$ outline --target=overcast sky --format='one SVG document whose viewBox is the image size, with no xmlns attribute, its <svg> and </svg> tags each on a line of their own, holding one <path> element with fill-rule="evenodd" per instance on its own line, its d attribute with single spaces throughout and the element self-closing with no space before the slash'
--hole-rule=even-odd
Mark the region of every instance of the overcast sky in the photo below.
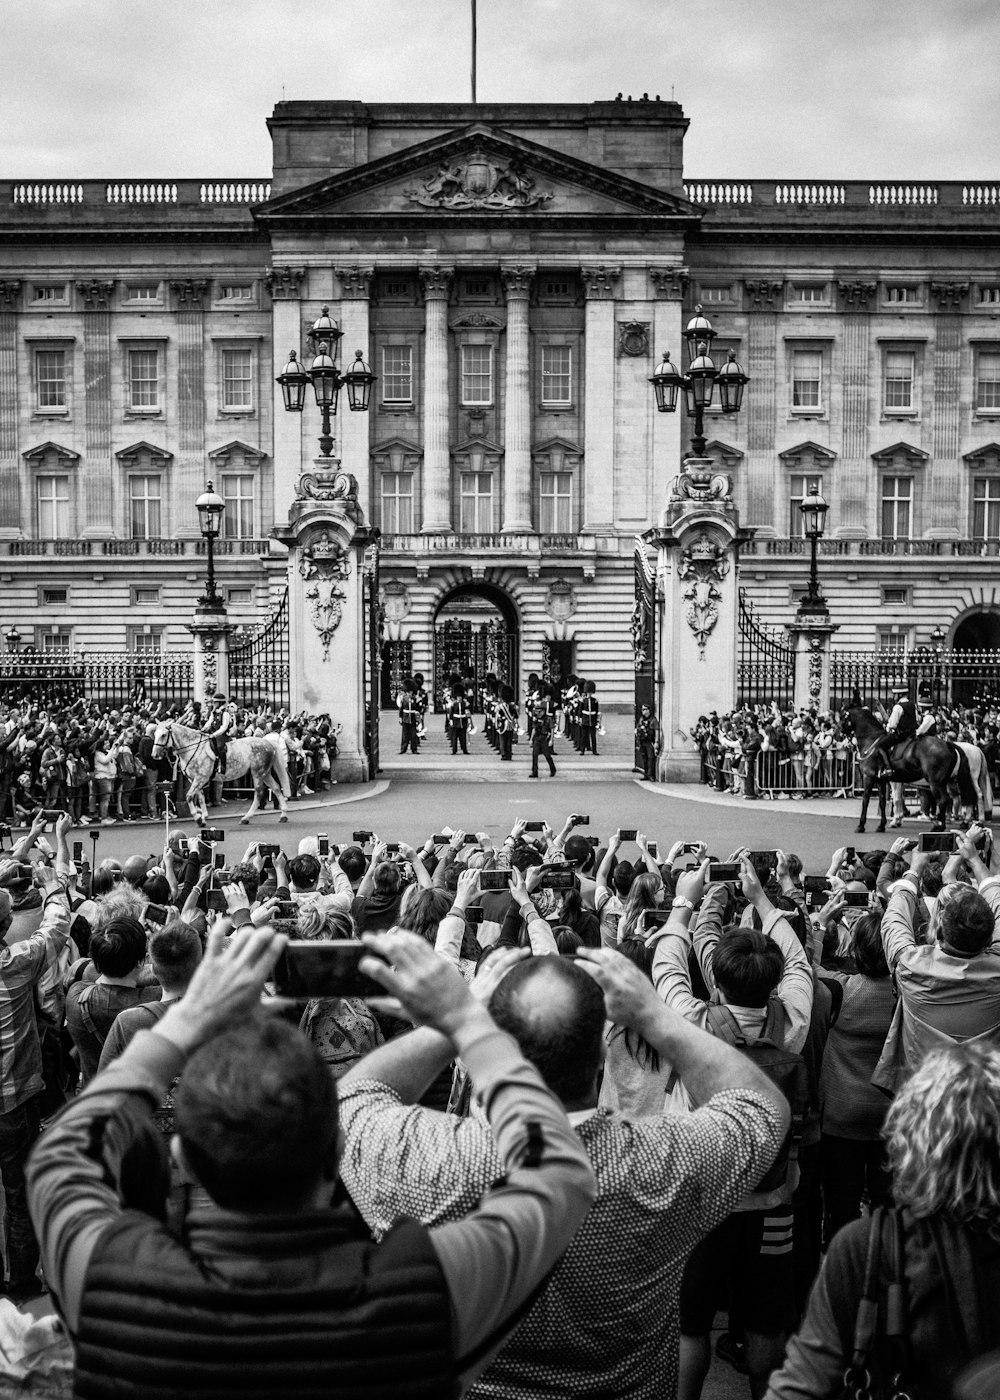
<svg viewBox="0 0 1000 1400">
<path fill-rule="evenodd" d="M 691 120 L 684 150 L 688 177 L 1000 179 L 1000 3 L 996 0 L 710 0 L 479 0 L 479 101 L 587 101 L 627 93 L 675 96 Z M 469 100 L 469 0 L 70 0 L 0 0 L 0 177 L 243 177 L 269 174 L 271 158 L 265 118 L 281 97 L 375 102 Z"/>
</svg>

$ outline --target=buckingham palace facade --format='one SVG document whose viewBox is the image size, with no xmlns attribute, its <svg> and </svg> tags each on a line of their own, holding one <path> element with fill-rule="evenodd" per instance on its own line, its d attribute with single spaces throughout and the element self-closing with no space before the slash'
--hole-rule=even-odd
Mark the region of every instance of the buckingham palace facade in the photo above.
<svg viewBox="0 0 1000 1400">
<path fill-rule="evenodd" d="M 267 177 L 0 180 L 0 630 L 14 626 L 37 650 L 109 648 L 154 653 L 181 649 L 206 565 L 194 502 L 210 478 L 227 503 L 216 569 L 233 624 L 248 630 L 276 612 L 285 587 L 285 555 L 270 529 L 286 520 L 296 480 L 318 457 L 319 413 L 285 414 L 275 378 L 326 308 L 341 330 L 343 367 L 360 347 L 377 377 L 369 413 L 338 413 L 335 453 L 359 481 L 363 508 L 381 532 L 384 703 L 405 673 L 419 670 L 437 691 L 450 670 L 501 673 L 520 689 L 529 673 L 591 677 L 608 707 L 632 708 L 633 541 L 658 520 L 688 436 L 684 415 L 658 415 L 648 381 L 665 349 L 680 361 L 683 327 L 699 304 L 716 327 L 715 358 L 733 348 L 751 379 L 740 415 L 708 414 L 707 452 L 732 479 L 743 524 L 755 532 L 743 549 L 742 583 L 765 622 L 787 622 L 807 578 L 798 503 L 815 483 L 829 502 L 821 580 L 844 645 L 870 649 L 917 648 L 937 629 L 953 646 L 1000 647 L 1000 182 L 708 180 L 684 171 L 685 116 L 677 103 L 642 100 L 550 105 L 279 103 L 270 120 L 274 167 Z"/>
</svg>

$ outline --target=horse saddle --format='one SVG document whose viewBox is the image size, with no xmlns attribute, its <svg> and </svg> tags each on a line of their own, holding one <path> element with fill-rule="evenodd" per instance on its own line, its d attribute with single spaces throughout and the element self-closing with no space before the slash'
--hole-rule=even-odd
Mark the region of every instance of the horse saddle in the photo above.
<svg viewBox="0 0 1000 1400">
<path fill-rule="evenodd" d="M 910 737 L 893 745 L 889 751 L 891 763 L 897 768 L 905 769 L 919 766 L 916 756 L 915 747 L 915 737 Z"/>
</svg>

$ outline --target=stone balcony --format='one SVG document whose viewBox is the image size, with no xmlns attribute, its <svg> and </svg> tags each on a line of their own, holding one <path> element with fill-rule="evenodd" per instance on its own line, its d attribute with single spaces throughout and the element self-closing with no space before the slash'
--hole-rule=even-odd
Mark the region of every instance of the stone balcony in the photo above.
<svg viewBox="0 0 1000 1400">
<path fill-rule="evenodd" d="M 207 543 L 202 537 L 182 539 L 149 538 L 145 539 L 28 539 L 0 541 L 0 556 L 25 558 L 44 557 L 130 557 L 169 556 L 194 557 L 207 555 Z M 257 556 L 270 554 L 272 542 L 268 539 L 215 540 L 214 553 L 217 558 L 235 556 Z"/>
<path fill-rule="evenodd" d="M 449 532 L 424 534 L 384 534 L 381 540 L 382 555 L 394 563 L 413 563 L 419 578 L 426 578 L 433 564 L 444 561 L 461 563 L 470 567 L 474 577 L 481 576 L 486 566 L 517 566 L 525 569 L 530 577 L 537 577 L 542 564 L 557 562 L 570 569 L 578 569 L 586 580 L 594 579 L 598 558 L 631 558 L 634 547 L 633 538 L 625 536 L 592 534 L 522 534 Z"/>
<path fill-rule="evenodd" d="M 857 559 L 862 558 L 912 557 L 919 558 L 967 558 L 971 559 L 994 558 L 1000 556 L 1000 540 L 960 539 L 900 539 L 875 537 L 858 539 L 825 538 L 819 541 L 818 552 L 820 556 Z M 741 558 L 775 558 L 809 556 L 809 542 L 803 538 L 762 538 L 757 536 L 741 547 Z"/>
</svg>

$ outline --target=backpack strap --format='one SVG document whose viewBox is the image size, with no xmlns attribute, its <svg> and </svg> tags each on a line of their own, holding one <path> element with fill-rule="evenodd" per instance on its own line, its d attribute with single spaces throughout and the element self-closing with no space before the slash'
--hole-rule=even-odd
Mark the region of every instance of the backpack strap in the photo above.
<svg viewBox="0 0 1000 1400">
<path fill-rule="evenodd" d="M 739 1023 L 725 1004 L 714 1002 L 708 1004 L 706 1016 L 707 1022 L 706 1029 L 718 1038 L 733 1046 L 740 1048 L 746 1047 L 747 1040 Z"/>
<path fill-rule="evenodd" d="M 882 1230 L 886 1211 L 883 1207 L 878 1207 L 871 1215 L 862 1294 L 856 1314 L 851 1360 L 844 1373 L 844 1386 L 845 1400 L 870 1400 L 872 1393 L 871 1354 L 878 1323 L 878 1288 Z"/>
<path fill-rule="evenodd" d="M 86 1029 L 96 1040 L 103 1044 L 104 1040 L 96 1026 L 89 1010 L 89 1002 L 95 983 L 89 983 L 82 990 L 77 1000 L 77 1006 Z"/>
<path fill-rule="evenodd" d="M 888 1211 L 890 1223 L 891 1270 L 888 1288 L 885 1332 L 892 1368 L 892 1400 L 910 1400 L 910 1392 L 906 1389 L 905 1375 L 908 1359 L 908 1324 L 905 1276 L 905 1237 L 902 1211 L 897 1208 Z"/>
<path fill-rule="evenodd" d="M 784 1048 L 788 1017 L 783 1005 L 777 996 L 772 995 L 768 1001 L 766 1017 L 760 1038 L 779 1048 Z"/>
</svg>

